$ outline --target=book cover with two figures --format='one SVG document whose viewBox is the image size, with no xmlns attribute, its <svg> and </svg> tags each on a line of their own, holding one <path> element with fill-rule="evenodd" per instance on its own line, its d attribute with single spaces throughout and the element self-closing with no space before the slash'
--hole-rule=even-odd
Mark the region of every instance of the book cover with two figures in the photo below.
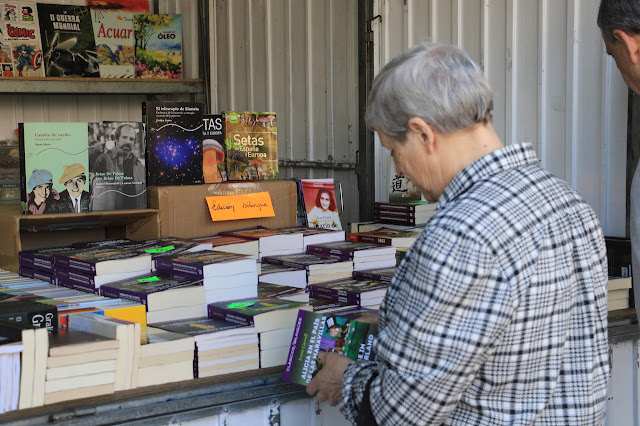
<svg viewBox="0 0 640 426">
<path fill-rule="evenodd" d="M 43 57 L 37 11 L 35 1 L 3 1 L 0 13 L 2 13 L 2 24 L 0 28 L 0 64 L 2 76 L 29 77 L 45 77 L 44 68 L 42 64 Z"/>
</svg>

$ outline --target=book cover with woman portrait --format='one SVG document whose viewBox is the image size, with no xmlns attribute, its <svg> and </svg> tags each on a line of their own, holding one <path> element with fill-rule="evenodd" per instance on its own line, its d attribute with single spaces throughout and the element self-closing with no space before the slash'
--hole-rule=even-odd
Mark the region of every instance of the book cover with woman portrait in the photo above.
<svg viewBox="0 0 640 426">
<path fill-rule="evenodd" d="M 301 184 L 304 200 L 307 218 L 307 226 L 312 227 L 338 230 L 342 230 L 342 227 L 338 210 L 338 203 L 333 179 L 301 179 Z"/>
</svg>

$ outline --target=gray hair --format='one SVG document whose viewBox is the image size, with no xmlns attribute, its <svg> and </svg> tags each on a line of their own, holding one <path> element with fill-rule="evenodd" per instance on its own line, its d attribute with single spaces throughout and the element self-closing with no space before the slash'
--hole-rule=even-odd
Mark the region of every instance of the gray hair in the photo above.
<svg viewBox="0 0 640 426">
<path fill-rule="evenodd" d="M 492 90 L 481 70 L 466 52 L 454 46 L 424 43 L 415 46 L 397 56 L 385 65 L 373 81 L 365 117 L 367 126 L 396 140 L 404 141 L 408 130 L 408 120 L 413 117 L 419 117 L 442 133 L 450 133 L 467 128 L 476 123 L 491 121 L 491 112 L 493 108 L 493 97 Z"/>
<path fill-rule="evenodd" d="M 612 32 L 617 29 L 638 34 L 640 34 L 640 1 L 636 0 L 602 0 L 600 4 L 597 20 L 597 24 L 604 36 L 608 39 L 615 42 L 617 41 Z"/>
</svg>

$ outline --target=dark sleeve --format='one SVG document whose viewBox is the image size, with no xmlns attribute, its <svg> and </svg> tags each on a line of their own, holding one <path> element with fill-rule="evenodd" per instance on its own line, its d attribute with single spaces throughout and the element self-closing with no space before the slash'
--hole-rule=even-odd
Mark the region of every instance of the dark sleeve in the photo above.
<svg viewBox="0 0 640 426">
<path fill-rule="evenodd" d="M 378 376 L 376 375 L 371 375 L 366 383 L 365 388 L 359 408 L 358 414 L 355 420 L 357 426 L 377 426 L 378 424 L 375 418 L 371 407 L 370 396 L 370 390 L 372 381 Z"/>
</svg>

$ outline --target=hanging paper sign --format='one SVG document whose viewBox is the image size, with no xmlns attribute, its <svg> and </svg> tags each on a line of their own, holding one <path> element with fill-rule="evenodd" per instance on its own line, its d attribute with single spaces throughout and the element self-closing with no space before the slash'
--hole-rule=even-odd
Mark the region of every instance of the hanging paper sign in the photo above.
<svg viewBox="0 0 640 426">
<path fill-rule="evenodd" d="M 269 192 L 253 193 L 236 195 L 216 196 L 210 196 L 206 198 L 211 217 L 213 221 L 219 221 L 267 217 L 273 217 L 275 214 Z"/>
</svg>

